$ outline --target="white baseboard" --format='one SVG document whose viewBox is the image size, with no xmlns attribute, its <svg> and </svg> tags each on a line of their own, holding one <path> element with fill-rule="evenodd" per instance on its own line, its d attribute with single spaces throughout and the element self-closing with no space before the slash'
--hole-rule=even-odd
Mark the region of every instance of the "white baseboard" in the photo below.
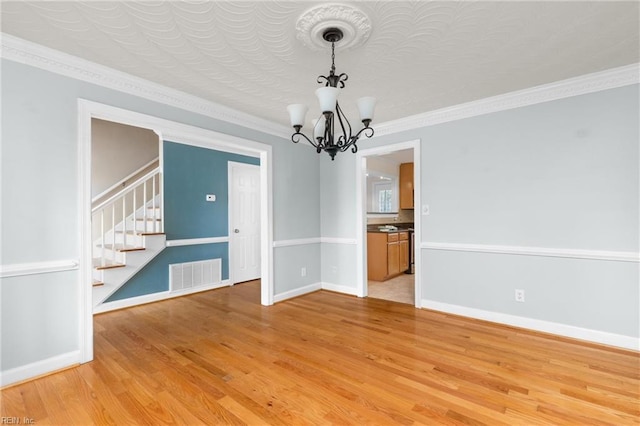
<svg viewBox="0 0 640 426">
<path fill-rule="evenodd" d="M 324 282 L 322 282 L 322 289 L 325 290 L 341 293 L 351 295 L 357 296 L 357 288 L 353 287 Z"/>
<path fill-rule="evenodd" d="M 490 311 L 483 310 L 429 300 L 422 299 L 422 308 L 503 324 L 562 336 L 602 344 L 640 351 L 640 339 L 634 337 L 610 333 L 558 323 Z"/>
<path fill-rule="evenodd" d="M 322 285 L 319 283 L 315 283 L 300 288 L 291 290 L 281 293 L 274 295 L 273 299 L 274 303 L 280 302 L 288 299 L 296 297 L 322 289 Z"/>
<path fill-rule="evenodd" d="M 0 387 L 2 387 L 15 383 L 34 378 L 54 371 L 63 369 L 81 363 L 80 351 L 78 350 L 52 357 L 22 366 L 0 372 Z"/>
<path fill-rule="evenodd" d="M 204 286 L 200 286 L 195 288 L 183 289 L 171 292 L 169 291 L 165 291 L 144 295 L 123 299 L 101 304 L 93 309 L 93 313 L 97 314 L 130 307 L 164 300 L 204 291 L 230 286 L 229 280 L 223 280 L 222 282 Z"/>
</svg>

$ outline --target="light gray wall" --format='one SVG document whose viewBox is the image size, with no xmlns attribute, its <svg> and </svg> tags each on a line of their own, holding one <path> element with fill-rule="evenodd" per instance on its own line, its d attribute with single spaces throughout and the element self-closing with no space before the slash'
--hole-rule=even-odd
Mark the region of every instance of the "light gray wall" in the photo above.
<svg viewBox="0 0 640 426">
<path fill-rule="evenodd" d="M 356 238 L 356 217 L 355 202 L 356 196 L 355 173 L 355 156 L 348 151 L 347 153 L 339 153 L 333 162 L 327 154 L 322 153 L 319 160 L 320 164 L 320 211 L 321 233 L 322 237 L 352 239 Z M 322 251 L 321 274 L 322 282 L 349 288 L 355 294 L 356 286 L 356 246 L 351 244 L 322 243 Z"/>
<path fill-rule="evenodd" d="M 91 174 L 91 193 L 92 198 L 96 196 L 138 170 L 153 160 L 159 157 L 159 136 L 151 130 L 98 119 L 92 119 L 91 136 L 91 154 L 92 159 Z"/>
<path fill-rule="evenodd" d="M 273 149 L 273 186 L 274 240 L 313 237 L 319 237 L 319 164 L 314 150 L 293 144 L 288 140 L 213 119 L 3 59 L 2 64 L 2 155 L 0 167 L 1 179 L 1 265 L 9 265 L 80 258 L 78 204 L 77 99 L 82 98 L 271 145 Z M 2 371 L 24 366 L 79 349 L 78 290 L 81 284 L 78 271 L 1 279 L 0 288 L 1 293 L 2 345 L 0 355 Z M 274 274 L 284 281 L 293 276 L 297 267 L 278 261 Z M 302 260 L 311 271 L 320 269 L 320 258 L 311 249 L 306 260 Z M 283 288 L 294 289 L 298 282 L 285 282 L 278 283 Z M 42 191 L 43 182 L 47 184 L 47 191 Z"/>
<path fill-rule="evenodd" d="M 310 285 L 316 284 L 320 282 L 320 262 L 309 262 L 310 259 L 320 259 L 320 244 L 306 244 L 293 246 L 279 247 L 275 249 L 274 258 L 275 272 L 274 277 L 275 295 L 279 295 L 284 293 Z M 302 276 L 302 268 L 306 268 L 306 276 Z"/>
<path fill-rule="evenodd" d="M 422 225 L 422 234 L 415 242 L 429 242 L 631 252 L 639 252 L 639 88 L 634 85 L 476 117 L 375 138 L 359 144 L 360 149 L 420 139 L 422 171 L 420 180 L 422 202 L 430 206 L 430 216 L 415 215 Z M 543 320 L 638 338 L 640 309 L 638 263 L 460 252 L 446 252 L 422 249 L 423 273 L 416 278 L 425 300 Z M 353 186 L 344 183 L 355 181 L 355 156 L 343 155 L 335 162 L 323 161 L 321 165 L 322 236 L 354 238 L 356 210 Z M 514 288 L 526 289 L 526 302 L 515 304 Z M 323 279 L 331 277 L 323 257 Z"/>
<path fill-rule="evenodd" d="M 595 93 L 430 127 L 422 132 L 422 202 L 430 205 L 431 215 L 423 222 L 422 241 L 455 242 L 601 250 L 638 251 L 638 90 L 636 86 Z"/>
</svg>

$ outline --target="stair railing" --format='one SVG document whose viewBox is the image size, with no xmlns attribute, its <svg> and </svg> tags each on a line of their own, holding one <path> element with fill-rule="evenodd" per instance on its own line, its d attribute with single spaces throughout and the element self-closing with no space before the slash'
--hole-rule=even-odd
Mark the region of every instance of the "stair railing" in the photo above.
<svg viewBox="0 0 640 426">
<path fill-rule="evenodd" d="M 138 179 L 129 186 L 114 194 L 106 200 L 92 208 L 92 223 L 99 221 L 99 255 L 101 266 L 105 266 L 108 260 L 115 264 L 117 247 L 116 232 L 122 232 L 121 250 L 126 248 L 128 231 L 133 235 L 132 240 L 136 242 L 138 235 L 148 233 L 164 233 L 164 227 L 162 218 L 161 179 L 162 175 L 159 166 Z M 111 259 L 107 258 L 105 254 L 109 241 L 111 250 Z M 140 220 L 142 224 L 142 231 L 139 230 L 137 224 Z M 131 220 L 130 230 L 128 224 L 129 219 Z"/>
</svg>

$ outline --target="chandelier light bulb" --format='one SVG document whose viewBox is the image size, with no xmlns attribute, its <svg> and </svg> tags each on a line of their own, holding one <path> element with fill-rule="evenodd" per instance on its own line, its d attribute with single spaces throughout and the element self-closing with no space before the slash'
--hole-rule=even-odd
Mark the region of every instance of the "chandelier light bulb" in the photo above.
<svg viewBox="0 0 640 426">
<path fill-rule="evenodd" d="M 362 97 L 357 100 L 357 104 L 360 115 L 361 121 L 372 121 L 374 116 L 374 112 L 376 101 L 376 97 Z"/>
<path fill-rule="evenodd" d="M 340 90 L 335 87 L 323 87 L 316 90 L 315 92 L 319 102 L 322 113 L 326 113 L 328 112 L 335 113 L 336 106 L 337 100 Z"/>
<path fill-rule="evenodd" d="M 286 107 L 289 113 L 292 127 L 298 127 L 302 128 L 304 124 L 306 115 L 308 108 L 305 104 L 292 104 Z"/>
</svg>

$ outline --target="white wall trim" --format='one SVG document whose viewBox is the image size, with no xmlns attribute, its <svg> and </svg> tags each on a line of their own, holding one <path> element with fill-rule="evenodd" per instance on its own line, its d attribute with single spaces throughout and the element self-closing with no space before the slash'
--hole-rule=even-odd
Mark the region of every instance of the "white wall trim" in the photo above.
<svg viewBox="0 0 640 426">
<path fill-rule="evenodd" d="M 147 80 L 52 49 L 5 33 L 1 33 L 0 42 L 0 57 L 10 60 L 104 87 L 206 116 L 252 129 L 260 132 L 282 137 L 289 138 L 291 133 L 288 127 L 232 109 L 228 107 L 151 82 Z"/>
<path fill-rule="evenodd" d="M 55 356 L 42 360 L 0 372 L 0 388 L 8 385 L 26 380 L 58 370 L 60 370 L 80 363 L 80 351 L 77 350 Z"/>
<path fill-rule="evenodd" d="M 356 296 L 357 292 L 357 288 L 324 282 L 312 284 L 299 288 L 274 295 L 274 302 L 279 302 L 296 297 L 316 291 L 321 290 L 325 290 Z"/>
<path fill-rule="evenodd" d="M 495 245 L 465 244 L 455 243 L 423 242 L 419 245 L 421 249 L 454 251 L 476 252 L 519 255 L 534 256 L 555 257 L 581 259 L 629 262 L 640 262 L 640 253 L 632 252 L 610 251 L 587 250 L 556 248 L 530 247 Z"/>
<path fill-rule="evenodd" d="M 297 246 L 302 245 L 317 244 L 321 243 L 328 244 L 337 244 L 356 245 L 358 241 L 354 238 L 348 238 L 326 237 L 310 237 L 312 238 L 307 238 L 284 240 L 274 241 L 273 246 L 277 248 L 282 247 Z"/>
<path fill-rule="evenodd" d="M 525 89 L 432 111 L 374 125 L 376 134 L 372 138 L 380 136 L 487 114 L 581 95 L 640 83 L 640 63 L 624 66 Z"/>
<path fill-rule="evenodd" d="M 289 299 L 320 290 L 322 287 L 321 283 L 315 283 L 303 287 L 283 292 L 284 293 L 279 293 L 274 296 L 274 303 L 280 302 Z"/>
<path fill-rule="evenodd" d="M 273 246 L 274 248 L 284 247 L 297 246 L 302 245 L 317 244 L 321 243 L 321 237 L 312 237 L 310 238 L 293 239 L 287 240 L 282 240 L 274 241 Z"/>
<path fill-rule="evenodd" d="M 94 314 L 99 314 L 116 310 L 165 300 L 196 293 L 230 286 L 230 280 L 224 280 L 219 283 L 214 283 L 194 288 L 183 289 L 174 291 L 164 291 L 118 300 L 101 304 L 94 309 Z"/>
<path fill-rule="evenodd" d="M 321 237 L 320 239 L 321 243 L 326 244 L 337 244 L 356 245 L 357 243 L 357 239 L 353 238 L 347 238 L 327 237 Z"/>
<path fill-rule="evenodd" d="M 349 295 L 358 296 L 358 288 L 352 287 L 324 282 L 321 283 L 323 290 L 331 291 L 335 292 Z"/>
<path fill-rule="evenodd" d="M 115 90 L 259 131 L 288 139 L 292 133 L 289 127 L 232 109 L 228 107 L 127 74 L 5 33 L 0 33 L 0 57 Z M 377 124 L 375 137 L 491 113 L 595 92 L 640 83 L 640 64 L 629 65 L 602 71 L 487 98 Z"/>
<path fill-rule="evenodd" d="M 637 351 L 640 350 L 640 339 L 635 337 L 621 335 L 563 324 L 530 318 L 472 308 L 429 300 L 422 300 L 422 308 L 478 319 L 548 333 L 581 340 L 620 347 Z"/>
<path fill-rule="evenodd" d="M 83 99 L 78 99 L 78 168 L 80 200 L 79 205 L 80 228 L 78 242 L 82 255 L 80 262 L 80 275 L 78 280 L 80 309 L 79 316 L 79 340 L 81 347 L 82 363 L 93 360 L 93 311 L 91 283 L 90 192 L 91 119 L 96 118 L 149 129 L 159 134 L 161 139 L 165 136 L 175 137 L 174 142 L 231 152 L 241 152 L 246 155 L 260 158 L 261 186 L 260 190 L 261 198 L 261 303 L 266 306 L 273 304 L 274 281 L 273 260 L 273 238 L 272 155 L 273 149 L 271 145 L 225 134 L 218 132 L 185 124 Z M 159 159 L 163 164 L 162 151 Z M 107 309 L 104 303 L 101 309 Z"/>
<path fill-rule="evenodd" d="M 209 244 L 222 243 L 229 242 L 229 236 L 224 236 L 222 237 L 208 237 L 202 238 L 182 239 L 170 240 L 166 241 L 166 246 L 168 247 L 187 246 L 192 245 Z"/>
<path fill-rule="evenodd" d="M 0 278 L 14 277 L 21 276 L 39 274 L 59 272 L 63 271 L 76 270 L 79 268 L 79 260 L 58 260 L 56 261 L 48 261 L 28 263 L 18 264 L 0 265 Z"/>
</svg>

